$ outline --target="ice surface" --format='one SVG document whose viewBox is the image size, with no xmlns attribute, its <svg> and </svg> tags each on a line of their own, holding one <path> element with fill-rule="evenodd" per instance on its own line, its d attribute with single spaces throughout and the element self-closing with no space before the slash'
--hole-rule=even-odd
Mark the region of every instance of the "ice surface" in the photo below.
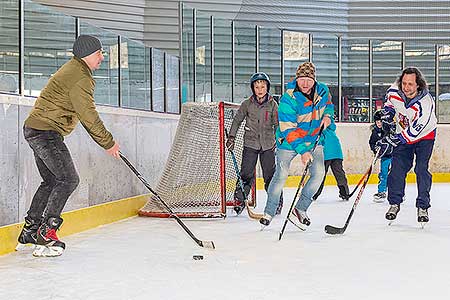
<svg viewBox="0 0 450 300">
<path fill-rule="evenodd" d="M 282 217 L 277 216 L 266 230 L 261 232 L 259 223 L 247 218 L 245 213 L 236 218 L 230 209 L 230 217 L 223 220 L 184 220 L 198 238 L 215 242 L 216 250 L 202 249 L 193 242 L 174 220 L 136 217 L 64 238 L 68 250 L 59 258 L 34 258 L 29 251 L 18 252 L 0 257 L 0 299 L 84 299 L 234 299 L 294 299 L 303 300 L 326 299 L 364 300 L 407 299 L 447 299 L 450 294 L 450 215 L 450 184 L 433 184 L 429 224 L 422 230 L 417 222 L 415 205 L 416 185 L 408 185 L 406 199 L 394 224 L 388 227 L 384 216 L 389 204 L 372 202 L 372 196 L 376 191 L 376 185 L 368 186 L 345 234 L 341 236 L 331 236 L 324 233 L 324 225 L 343 226 L 353 203 L 354 197 L 348 202 L 339 202 L 337 187 L 326 186 L 323 194 L 309 209 L 312 225 L 303 233 L 289 223 L 281 243 L 277 239 L 284 217 L 296 189 L 285 189 L 285 205 Z M 256 211 L 261 212 L 264 207 L 265 192 L 258 191 L 260 201 Z M 193 255 L 204 255 L 204 260 L 193 260 Z"/>
</svg>

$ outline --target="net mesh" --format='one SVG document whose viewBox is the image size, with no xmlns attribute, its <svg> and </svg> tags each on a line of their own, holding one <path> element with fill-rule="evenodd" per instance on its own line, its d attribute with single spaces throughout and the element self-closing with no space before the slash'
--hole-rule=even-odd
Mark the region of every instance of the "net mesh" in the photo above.
<svg viewBox="0 0 450 300">
<path fill-rule="evenodd" d="M 224 131 L 221 126 L 229 130 L 233 119 L 240 105 L 219 102 L 207 103 L 198 103 L 190 102 L 184 104 L 173 144 L 161 178 L 156 188 L 158 194 L 179 217 L 223 217 L 226 213 L 226 204 L 233 205 L 234 193 L 237 177 L 230 154 L 225 149 Z M 169 216 L 166 209 L 160 204 L 158 200 L 152 197 L 148 203 L 140 210 L 140 216 L 165 217 Z M 244 121 L 236 135 L 234 152 L 239 165 L 242 157 L 244 125 Z M 250 198 L 254 199 L 254 188 Z"/>
</svg>

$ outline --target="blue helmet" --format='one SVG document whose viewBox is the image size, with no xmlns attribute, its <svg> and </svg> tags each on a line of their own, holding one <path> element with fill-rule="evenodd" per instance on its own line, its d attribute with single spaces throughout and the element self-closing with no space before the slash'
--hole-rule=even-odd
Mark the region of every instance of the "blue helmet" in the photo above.
<svg viewBox="0 0 450 300">
<path fill-rule="evenodd" d="M 382 120 L 383 113 L 381 109 L 378 109 L 374 114 L 374 121 Z"/>
<path fill-rule="evenodd" d="M 270 87 L 270 79 L 269 77 L 266 73 L 262 72 L 257 72 L 252 75 L 250 79 L 250 84 L 252 92 L 254 93 L 254 82 L 255 82 L 259 80 L 265 80 L 267 83 L 267 93 L 269 93 Z"/>
</svg>

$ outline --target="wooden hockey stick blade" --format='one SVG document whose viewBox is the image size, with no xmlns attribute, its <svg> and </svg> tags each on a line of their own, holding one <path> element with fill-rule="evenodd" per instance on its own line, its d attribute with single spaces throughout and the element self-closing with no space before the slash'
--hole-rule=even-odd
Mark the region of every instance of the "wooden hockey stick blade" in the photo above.
<svg viewBox="0 0 450 300">
<path fill-rule="evenodd" d="M 213 241 L 199 241 L 198 245 L 199 244 L 202 247 L 211 249 L 215 249 L 215 246 Z"/>
<path fill-rule="evenodd" d="M 258 220 L 262 218 L 263 216 L 263 214 L 261 214 L 254 212 L 252 208 L 251 209 L 248 203 L 248 201 L 245 201 L 245 205 L 248 213 L 248 216 L 252 219 Z"/>
</svg>

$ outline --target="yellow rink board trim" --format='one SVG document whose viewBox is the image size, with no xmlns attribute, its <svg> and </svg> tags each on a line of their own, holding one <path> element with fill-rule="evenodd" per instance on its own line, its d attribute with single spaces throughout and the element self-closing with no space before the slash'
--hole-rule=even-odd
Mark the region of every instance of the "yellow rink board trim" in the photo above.
<svg viewBox="0 0 450 300">
<path fill-rule="evenodd" d="M 432 181 L 435 183 L 450 183 L 450 173 L 433 173 Z M 302 176 L 289 176 L 285 183 L 285 187 L 297 187 Z M 362 174 L 346 174 L 349 186 L 356 185 L 362 177 Z M 332 174 L 328 174 L 325 181 L 325 185 L 337 185 L 336 180 Z M 416 175 L 413 173 L 408 173 L 406 181 L 408 183 L 416 183 Z M 369 184 L 378 184 L 378 174 L 372 174 L 369 179 Z M 257 189 L 264 189 L 264 184 L 262 178 L 257 178 Z"/>
<path fill-rule="evenodd" d="M 61 237 L 80 232 L 102 225 L 111 223 L 137 215 L 139 209 L 145 205 L 149 199 L 149 195 L 139 195 L 139 196 L 118 200 L 63 213 L 62 216 L 64 222 L 57 234 Z M 17 238 L 23 226 L 23 222 L 0 227 L 0 256 L 14 251 L 17 244 Z"/>
</svg>

